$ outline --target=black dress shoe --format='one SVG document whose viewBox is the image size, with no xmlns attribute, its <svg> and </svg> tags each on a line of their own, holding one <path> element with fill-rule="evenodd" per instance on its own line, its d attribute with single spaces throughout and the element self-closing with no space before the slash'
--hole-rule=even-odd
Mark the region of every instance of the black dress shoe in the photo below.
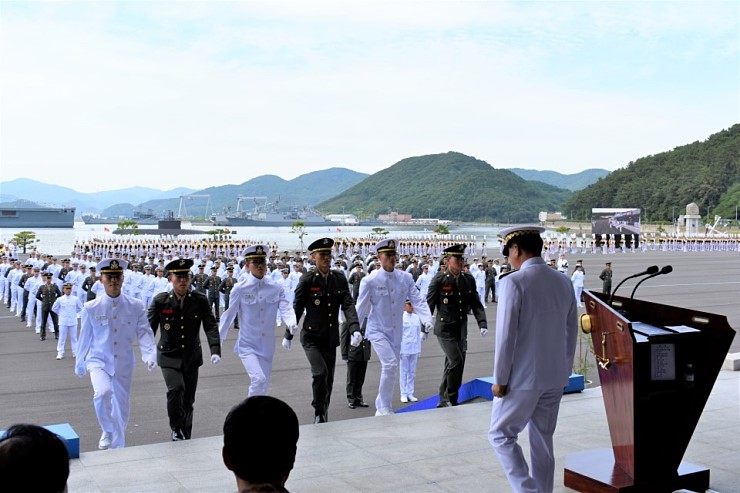
<svg viewBox="0 0 740 493">
<path fill-rule="evenodd" d="M 57 340 L 59 339 L 59 335 L 58 332 L 59 331 L 55 332 L 55 339 Z"/>
<path fill-rule="evenodd" d="M 41 334 L 40 337 L 40 341 L 45 341 L 46 339 L 46 338 L 45 334 Z"/>
<path fill-rule="evenodd" d="M 174 441 L 181 441 L 185 440 L 185 437 L 182 431 L 182 430 L 177 429 L 179 430 L 173 430 L 171 436 L 171 440 Z"/>
<path fill-rule="evenodd" d="M 323 415 L 318 415 L 316 416 L 315 417 L 314 424 L 325 423 L 326 421 L 325 416 Z"/>
<path fill-rule="evenodd" d="M 450 407 L 450 403 L 449 402 L 441 401 L 436 405 L 436 408 L 441 408 Z"/>
<path fill-rule="evenodd" d="M 369 404 L 368 404 L 362 400 L 358 401 L 356 401 L 355 404 L 358 407 L 365 408 L 369 407 Z"/>
<path fill-rule="evenodd" d="M 354 402 L 350 402 L 349 401 L 348 406 L 351 409 L 355 409 L 357 407 L 355 403 Z"/>
</svg>

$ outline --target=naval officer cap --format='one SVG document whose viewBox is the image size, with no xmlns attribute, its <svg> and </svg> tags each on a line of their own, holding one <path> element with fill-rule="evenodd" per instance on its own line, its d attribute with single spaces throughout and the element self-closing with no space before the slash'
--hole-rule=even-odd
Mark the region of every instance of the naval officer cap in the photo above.
<svg viewBox="0 0 740 493">
<path fill-rule="evenodd" d="M 396 253 L 397 240 L 390 238 L 379 241 L 375 246 L 375 250 L 377 254 L 386 253 Z"/>
<path fill-rule="evenodd" d="M 178 277 L 183 276 L 189 276 L 191 269 L 194 263 L 192 259 L 178 259 L 170 262 L 164 267 L 164 271 L 168 274 L 166 275 L 173 274 Z"/>
<path fill-rule="evenodd" d="M 103 274 L 122 274 L 126 270 L 128 266 L 128 262 L 124 260 L 120 259 L 105 259 L 97 264 L 97 271 Z"/>
<path fill-rule="evenodd" d="M 463 257 L 465 252 L 466 246 L 465 244 L 457 244 L 449 247 L 443 250 L 443 251 L 447 257 L 459 257 L 459 258 Z"/>
<path fill-rule="evenodd" d="M 501 239 L 501 252 L 504 256 L 508 256 L 510 243 L 512 239 L 522 236 L 529 235 L 535 235 L 539 237 L 545 231 L 544 227 L 529 225 L 521 225 L 502 229 L 498 232 Z"/>
<path fill-rule="evenodd" d="M 251 246 L 246 249 L 244 255 L 247 260 L 265 260 L 270 253 L 269 249 L 266 245 L 260 244 L 256 244 Z"/>
<path fill-rule="evenodd" d="M 330 238 L 320 238 L 311 243 L 308 247 L 308 250 L 312 253 L 330 253 L 334 244 L 334 240 Z"/>
</svg>

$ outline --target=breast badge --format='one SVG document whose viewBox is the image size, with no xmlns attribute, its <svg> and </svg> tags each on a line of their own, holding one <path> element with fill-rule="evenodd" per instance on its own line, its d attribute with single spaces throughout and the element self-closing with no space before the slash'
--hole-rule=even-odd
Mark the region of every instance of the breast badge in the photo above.
<svg viewBox="0 0 740 493">
<path fill-rule="evenodd" d="M 165 323 L 163 327 L 166 331 L 170 330 L 171 327 L 169 323 Z"/>
</svg>

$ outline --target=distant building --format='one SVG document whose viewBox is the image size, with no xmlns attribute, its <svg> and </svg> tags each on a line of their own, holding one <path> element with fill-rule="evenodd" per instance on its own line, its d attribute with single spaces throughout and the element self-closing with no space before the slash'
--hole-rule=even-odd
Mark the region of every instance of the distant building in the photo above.
<svg viewBox="0 0 740 493">
<path fill-rule="evenodd" d="M 545 211 L 541 211 L 540 213 L 539 211 L 539 221 L 541 222 L 554 221 L 558 221 L 563 219 L 562 214 L 561 212 L 554 212 L 550 213 Z"/>
<path fill-rule="evenodd" d="M 345 226 L 355 226 L 359 225 L 359 220 L 355 215 L 349 214 L 332 214 L 325 216 L 326 220 L 338 223 Z"/>
<path fill-rule="evenodd" d="M 391 212 L 388 214 L 382 214 L 378 216 L 378 220 L 387 223 L 409 223 L 412 219 L 412 215 L 408 214 L 400 214 L 397 212 Z"/>
</svg>

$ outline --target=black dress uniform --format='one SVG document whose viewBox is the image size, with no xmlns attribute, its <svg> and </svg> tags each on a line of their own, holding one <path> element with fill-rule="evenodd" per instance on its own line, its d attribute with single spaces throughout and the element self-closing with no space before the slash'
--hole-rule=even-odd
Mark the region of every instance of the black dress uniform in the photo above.
<svg viewBox="0 0 740 493">
<path fill-rule="evenodd" d="M 462 382 L 467 346 L 467 314 L 470 309 L 481 329 L 487 327 L 486 315 L 476 289 L 475 280 L 471 274 L 463 271 L 456 277 L 448 271 L 441 271 L 432 279 L 428 290 L 427 301 L 432 314 L 437 309 L 434 326 L 434 333 L 445 355 L 445 362 L 443 376 L 439 391 L 440 397 L 439 406 L 457 405 L 458 392 Z M 447 255 L 461 257 L 464 253 L 465 245 L 455 245 L 443 250 Z"/>
<path fill-rule="evenodd" d="M 209 305 L 214 311 L 216 321 L 220 322 L 220 293 L 219 289 L 221 282 L 221 278 L 216 275 L 215 274 L 217 270 L 215 267 L 211 269 L 212 275 L 207 277 L 204 284 L 208 299 Z"/>
<path fill-rule="evenodd" d="M 36 308 L 41 312 L 40 340 L 46 340 L 46 327 L 49 316 L 51 316 L 56 338 L 58 339 L 59 330 L 57 313 L 52 311 L 54 303 L 58 297 L 63 296 L 57 285 L 52 282 L 51 284 L 44 284 L 40 286 L 37 292 L 36 298 L 40 302 L 41 306 Z M 50 273 L 44 274 L 45 279 L 50 279 L 54 276 Z"/>
<path fill-rule="evenodd" d="M 367 366 L 371 356 L 371 345 L 370 341 L 364 338 L 364 324 L 361 331 L 363 339 L 359 346 L 353 346 L 349 343 L 351 334 L 346 323 L 342 323 L 340 331 L 340 348 L 342 359 L 347 361 L 347 372 L 346 391 L 349 408 L 353 409 L 357 407 L 368 407 L 363 398 L 362 391 L 365 379 Z"/>
<path fill-rule="evenodd" d="M 219 292 L 223 294 L 224 300 L 225 310 L 228 310 L 230 303 L 230 294 L 237 281 L 233 276 L 227 276 L 227 277 L 222 280 L 218 288 Z M 238 316 L 236 316 L 234 324 L 234 328 L 238 330 Z M 233 272 L 233 267 L 228 267 L 226 272 Z"/>
<path fill-rule="evenodd" d="M 218 326 L 205 295 L 196 291 L 188 291 L 181 304 L 174 292 L 157 294 L 153 299 L 148 311 L 148 319 L 155 336 L 160 327 L 161 333 L 157 348 L 157 363 L 161 368 L 167 388 L 167 409 L 174 440 L 189 439 L 192 431 L 193 409 L 198 378 L 199 368 L 203 363 L 200 335 L 200 327 L 203 326 L 210 348 L 211 355 L 221 355 Z M 166 268 L 169 273 L 180 274 L 187 273 L 192 265 L 192 260 L 180 259 L 169 263 Z"/>
<path fill-rule="evenodd" d="M 295 290 L 294 308 L 297 321 L 305 313 L 300 339 L 310 364 L 312 374 L 313 406 L 317 423 L 327 421 L 336 360 L 336 349 L 339 344 L 339 329 L 338 314 L 341 306 L 345 319 L 345 323 L 350 334 L 360 330 L 353 299 L 344 273 L 329 269 L 326 278 L 317 270 L 305 274 L 301 277 Z M 333 240 L 329 238 L 322 238 L 309 245 L 309 250 L 313 253 L 330 253 L 333 245 Z M 291 332 L 286 329 L 285 339 L 292 340 Z"/>
</svg>

